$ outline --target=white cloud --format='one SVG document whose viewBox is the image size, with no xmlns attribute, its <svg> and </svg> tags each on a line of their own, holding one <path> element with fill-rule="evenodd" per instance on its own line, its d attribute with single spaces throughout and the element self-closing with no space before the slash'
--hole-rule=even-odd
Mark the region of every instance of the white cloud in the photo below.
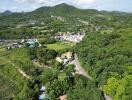
<svg viewBox="0 0 132 100">
<path fill-rule="evenodd" d="M 16 2 L 23 3 L 36 4 L 46 5 L 51 6 L 62 3 L 66 3 L 70 4 L 81 7 L 81 6 L 84 7 L 88 7 L 89 5 L 94 3 L 96 1 L 94 0 L 15 0 Z"/>
<path fill-rule="evenodd" d="M 19 6 L 18 9 L 23 9 L 25 11 L 31 11 L 36 9 L 42 6 L 54 6 L 58 4 L 65 3 L 75 6 L 79 8 L 85 8 L 83 9 L 88 8 L 92 8 L 92 7 L 96 0 L 14 0 L 15 2 L 21 4 L 22 7 L 20 8 Z M 16 8 L 13 9 L 15 10 L 18 8 L 14 9 Z"/>
<path fill-rule="evenodd" d="M 71 0 L 71 4 L 81 8 L 88 8 L 92 6 L 95 2 L 95 0 Z"/>
<path fill-rule="evenodd" d="M 78 4 L 90 4 L 95 2 L 95 0 L 71 0 L 73 3 Z"/>
<path fill-rule="evenodd" d="M 13 10 L 17 10 L 19 8 L 15 6 L 10 8 Z"/>
<path fill-rule="evenodd" d="M 48 6 L 53 5 L 60 3 L 63 3 L 65 1 L 63 0 L 15 0 L 16 2 L 23 3 L 36 4 L 41 4 L 50 5 Z"/>
<path fill-rule="evenodd" d="M 38 1 L 39 0 L 35 1 L 37 0 L 15 0 L 16 2 L 25 3 L 34 3 Z"/>
</svg>

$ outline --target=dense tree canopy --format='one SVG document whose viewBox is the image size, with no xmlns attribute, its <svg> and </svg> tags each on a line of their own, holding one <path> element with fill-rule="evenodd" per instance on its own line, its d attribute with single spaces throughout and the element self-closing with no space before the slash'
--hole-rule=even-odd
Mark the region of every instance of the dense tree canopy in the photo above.
<svg viewBox="0 0 132 100">
<path fill-rule="evenodd" d="M 132 63 L 132 47 L 130 42 L 132 42 L 131 36 L 132 36 L 131 31 L 132 33 L 132 30 L 128 28 L 127 29 L 113 30 L 113 32 L 108 34 L 108 33 L 103 34 L 99 32 L 92 33 L 88 33 L 85 38 L 76 48 L 76 50 L 79 56 L 79 60 L 80 59 L 83 67 L 95 78 L 96 82 L 96 83 L 100 88 L 102 85 L 106 85 L 104 87 L 104 91 L 109 95 L 111 95 L 114 99 L 115 100 L 120 100 L 118 99 L 126 100 L 129 98 L 131 98 L 130 93 L 132 91 L 126 88 L 132 86 L 132 84 L 130 84 L 131 78 L 131 74 L 130 70 Z M 104 84 L 108 83 L 107 84 L 107 85 Z M 129 66 L 129 71 L 128 69 Z M 127 93 L 129 94 L 124 94 Z"/>
</svg>

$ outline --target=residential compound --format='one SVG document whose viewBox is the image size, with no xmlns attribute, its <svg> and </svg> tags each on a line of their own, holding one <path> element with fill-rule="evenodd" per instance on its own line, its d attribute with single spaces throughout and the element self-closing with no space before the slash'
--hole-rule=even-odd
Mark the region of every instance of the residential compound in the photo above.
<svg viewBox="0 0 132 100">
<path fill-rule="evenodd" d="M 66 65 L 70 62 L 68 61 L 72 61 L 74 59 L 73 52 L 65 52 L 67 53 L 63 53 L 60 57 L 56 57 L 56 60 L 64 65 Z"/>
<path fill-rule="evenodd" d="M 60 36 L 55 36 L 55 39 L 64 40 L 72 42 L 76 42 L 77 43 L 81 41 L 82 41 L 82 40 L 85 35 L 85 33 L 80 33 L 82 34 L 77 34 L 73 35 L 69 34 L 65 34 Z"/>
</svg>

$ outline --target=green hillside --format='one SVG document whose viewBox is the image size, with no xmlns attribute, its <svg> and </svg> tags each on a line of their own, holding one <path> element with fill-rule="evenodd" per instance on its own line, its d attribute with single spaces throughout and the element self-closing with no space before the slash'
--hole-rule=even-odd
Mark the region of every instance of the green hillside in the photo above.
<svg viewBox="0 0 132 100">
<path fill-rule="evenodd" d="M 83 16 L 92 14 L 99 13 L 97 10 L 89 9 L 91 10 L 83 10 L 72 6 L 64 3 L 63 4 L 57 5 L 53 7 L 43 7 L 39 8 L 32 12 L 31 13 L 31 14 L 36 15 L 41 15 L 39 16 L 47 15 L 51 15 L 66 16 L 78 16 L 76 15 L 81 16 Z"/>
</svg>

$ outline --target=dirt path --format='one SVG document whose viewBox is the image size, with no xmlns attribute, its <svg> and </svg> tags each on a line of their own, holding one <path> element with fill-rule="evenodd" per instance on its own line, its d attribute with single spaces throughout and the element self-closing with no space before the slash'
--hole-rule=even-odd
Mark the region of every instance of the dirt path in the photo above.
<svg viewBox="0 0 132 100">
<path fill-rule="evenodd" d="M 23 76 L 28 79 L 31 79 L 31 77 L 29 76 L 22 70 L 12 62 L 11 61 L 4 58 L 1 58 L 0 56 L 0 59 L 5 61 L 9 63 L 15 67 L 17 70 L 18 68 L 18 70 L 22 75 Z"/>
</svg>

